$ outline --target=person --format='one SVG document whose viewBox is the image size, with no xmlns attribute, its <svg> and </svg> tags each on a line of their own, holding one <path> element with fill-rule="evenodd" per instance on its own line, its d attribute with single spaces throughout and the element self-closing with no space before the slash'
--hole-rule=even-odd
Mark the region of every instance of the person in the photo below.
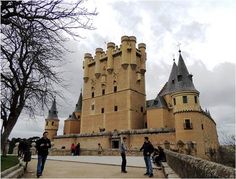
<svg viewBox="0 0 236 179">
<path fill-rule="evenodd" d="M 20 139 L 18 147 L 18 157 L 23 157 L 23 147 L 24 143 L 23 145 L 23 141 L 24 140 Z"/>
<path fill-rule="evenodd" d="M 148 137 L 144 137 L 144 143 L 140 149 L 141 152 L 143 149 L 143 154 L 146 167 L 146 173 L 143 175 L 149 175 L 149 177 L 153 177 L 153 172 L 151 160 L 151 157 L 150 157 L 153 151 L 154 151 L 154 147 L 153 146 L 149 140 L 149 138 Z"/>
<path fill-rule="evenodd" d="M 48 132 L 44 132 L 43 135 L 43 137 L 39 139 L 36 143 L 36 147 L 38 154 L 37 172 L 37 176 L 38 178 L 42 175 L 44 168 L 45 163 L 47 158 L 48 153 L 48 149 L 51 148 L 51 143 L 47 136 L 48 136 Z"/>
<path fill-rule="evenodd" d="M 122 158 L 121 171 L 123 173 L 127 173 L 126 168 L 126 154 L 127 148 L 126 139 L 128 138 L 125 137 L 124 136 L 120 146 L 120 153 Z"/>
<path fill-rule="evenodd" d="M 74 154 L 79 155 L 80 155 L 80 144 L 79 142 L 76 146 L 75 152 L 77 152 Z"/>
<path fill-rule="evenodd" d="M 101 155 L 102 153 L 103 149 L 100 143 L 98 143 L 98 155 Z"/>
<path fill-rule="evenodd" d="M 72 156 L 75 155 L 75 144 L 73 142 L 71 145 L 71 154 Z"/>
<path fill-rule="evenodd" d="M 166 160 L 165 154 L 162 147 L 158 146 L 158 154 L 154 159 L 154 160 L 157 165 L 158 169 L 161 169 L 161 162 L 165 162 Z"/>
</svg>

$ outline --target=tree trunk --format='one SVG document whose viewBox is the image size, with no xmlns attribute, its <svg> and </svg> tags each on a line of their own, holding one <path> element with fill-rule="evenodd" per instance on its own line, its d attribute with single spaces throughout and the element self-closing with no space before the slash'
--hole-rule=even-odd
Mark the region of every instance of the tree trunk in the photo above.
<svg viewBox="0 0 236 179">
<path fill-rule="evenodd" d="M 2 156 L 6 156 L 8 152 L 6 149 L 7 143 L 8 138 L 12 130 L 16 123 L 21 111 L 23 110 L 21 108 L 20 112 L 19 112 L 16 114 L 14 114 L 10 113 L 8 121 L 4 129 L 4 131 L 1 136 L 1 148 Z"/>
</svg>

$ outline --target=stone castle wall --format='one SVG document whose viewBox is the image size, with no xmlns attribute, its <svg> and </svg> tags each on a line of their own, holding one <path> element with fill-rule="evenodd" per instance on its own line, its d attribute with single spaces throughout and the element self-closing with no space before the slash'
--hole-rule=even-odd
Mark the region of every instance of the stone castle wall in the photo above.
<svg viewBox="0 0 236 179">
<path fill-rule="evenodd" d="M 219 164 L 212 162 L 199 158 L 183 154 L 181 154 L 167 150 L 165 150 L 165 152 L 167 160 L 168 165 L 182 178 L 235 178 L 235 172 L 234 168 L 224 166 L 224 165 Z"/>
</svg>

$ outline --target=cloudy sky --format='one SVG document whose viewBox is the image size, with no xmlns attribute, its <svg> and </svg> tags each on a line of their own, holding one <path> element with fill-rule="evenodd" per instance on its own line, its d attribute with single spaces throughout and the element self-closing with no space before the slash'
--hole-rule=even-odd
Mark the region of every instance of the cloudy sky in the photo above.
<svg viewBox="0 0 236 179">
<path fill-rule="evenodd" d="M 137 43 L 145 42 L 147 46 L 147 58 L 146 89 L 147 99 L 151 99 L 155 97 L 168 79 L 173 61 L 174 56 L 178 61 L 178 48 L 177 44 L 181 44 L 182 55 L 189 70 L 193 74 L 194 82 L 196 89 L 200 91 L 200 101 L 202 108 L 210 110 L 212 116 L 215 120 L 217 124 L 218 133 L 220 137 L 225 134 L 230 135 L 235 133 L 235 67 L 236 55 L 235 51 L 236 35 L 236 25 L 234 17 L 236 17 L 236 0 L 200 0 L 196 1 L 186 0 L 133 0 L 127 1 L 116 0 L 112 1 L 104 0 L 90 0 L 82 4 L 86 7 L 91 10 L 97 9 L 98 15 L 93 19 L 93 23 L 97 30 L 87 31 L 79 29 L 79 33 L 84 37 L 78 41 L 70 40 L 66 45 L 73 53 L 65 55 L 66 64 L 63 69 L 63 77 L 68 87 L 62 90 L 67 100 L 58 99 L 58 106 L 60 122 L 60 128 L 57 134 L 62 134 L 64 121 L 73 110 L 78 99 L 80 91 L 82 87 L 82 66 L 83 54 L 88 52 L 94 54 L 96 48 L 100 47 L 106 49 L 106 43 L 111 41 L 119 45 L 121 36 L 125 35 L 137 37 Z M 41 135 L 44 127 L 44 120 L 47 116 L 47 112 L 41 112 L 34 120 L 26 115 L 22 115 L 12 132 L 11 137 L 28 137 L 37 135 Z"/>
</svg>

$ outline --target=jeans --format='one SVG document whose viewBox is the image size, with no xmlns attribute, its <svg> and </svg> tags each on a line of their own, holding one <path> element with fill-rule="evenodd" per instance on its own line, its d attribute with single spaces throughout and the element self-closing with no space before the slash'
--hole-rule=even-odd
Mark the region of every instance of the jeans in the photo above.
<svg viewBox="0 0 236 179">
<path fill-rule="evenodd" d="M 47 157 L 47 154 L 46 156 L 42 155 L 38 155 L 38 159 L 37 170 L 37 174 L 40 175 L 42 174 L 44 167 Z"/>
<path fill-rule="evenodd" d="M 125 153 L 121 153 L 122 160 L 121 171 L 126 171 L 126 154 Z"/>
<path fill-rule="evenodd" d="M 146 173 L 150 174 L 149 175 L 153 174 L 152 164 L 151 161 L 151 157 L 149 156 L 144 156 L 144 160 L 146 165 Z"/>
</svg>

